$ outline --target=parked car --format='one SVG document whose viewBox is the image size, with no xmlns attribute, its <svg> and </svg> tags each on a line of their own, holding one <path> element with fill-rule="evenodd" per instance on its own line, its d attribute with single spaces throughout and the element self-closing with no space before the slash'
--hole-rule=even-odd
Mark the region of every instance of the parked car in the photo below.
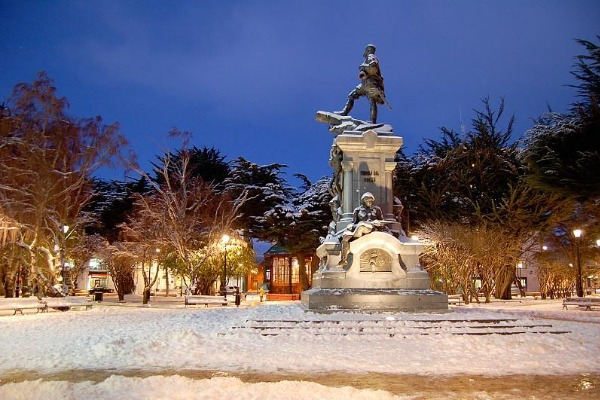
<svg viewBox="0 0 600 400">
<path fill-rule="evenodd" d="M 234 286 L 227 286 L 226 289 L 227 294 L 230 295 L 234 295 L 236 292 L 236 287 Z"/>
</svg>

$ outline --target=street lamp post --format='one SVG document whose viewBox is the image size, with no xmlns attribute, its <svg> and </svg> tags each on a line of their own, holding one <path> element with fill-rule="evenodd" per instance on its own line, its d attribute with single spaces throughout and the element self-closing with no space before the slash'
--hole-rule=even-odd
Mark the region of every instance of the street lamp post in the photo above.
<svg viewBox="0 0 600 400">
<path fill-rule="evenodd" d="M 155 250 L 156 256 L 156 263 L 157 275 L 160 274 L 159 267 L 160 269 L 160 256 L 161 250 L 160 248 L 156 248 Z M 159 284 L 157 281 L 155 284 L 155 295 L 158 295 L 159 288 Z M 167 278 L 167 283 L 168 281 L 168 276 Z"/>
<path fill-rule="evenodd" d="M 582 282 L 581 259 L 580 252 L 580 238 L 582 234 L 582 230 L 580 229 L 573 230 L 573 234 L 575 237 L 576 251 L 577 273 L 577 280 L 576 285 L 577 297 L 584 297 Z"/>
<path fill-rule="evenodd" d="M 229 242 L 230 238 L 227 234 L 224 234 L 221 239 L 222 242 L 224 246 L 224 261 L 223 274 L 223 278 L 221 288 L 225 301 L 227 298 L 227 290 L 226 286 L 227 272 L 227 243 Z"/>
<path fill-rule="evenodd" d="M 61 265 L 62 287 L 65 288 L 67 284 L 66 264 L 65 255 L 65 250 L 66 244 L 67 234 L 69 230 L 69 226 L 67 225 L 63 225 L 63 240 L 61 246 L 60 252 L 61 260 Z"/>
</svg>

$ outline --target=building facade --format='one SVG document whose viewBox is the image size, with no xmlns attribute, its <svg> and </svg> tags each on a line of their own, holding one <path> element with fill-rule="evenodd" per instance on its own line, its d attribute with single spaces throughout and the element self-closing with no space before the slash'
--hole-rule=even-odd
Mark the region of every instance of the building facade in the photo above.
<svg viewBox="0 0 600 400">
<path fill-rule="evenodd" d="M 300 264 L 297 257 L 291 255 L 289 251 L 283 247 L 278 245 L 273 245 L 264 255 L 264 263 L 263 261 L 264 276 L 263 283 L 267 284 L 269 293 L 278 294 L 300 294 L 303 290 L 300 280 Z M 312 275 L 316 269 L 315 266 L 316 257 L 308 255 L 305 259 L 305 273 L 307 277 L 309 288 L 312 283 Z"/>
</svg>

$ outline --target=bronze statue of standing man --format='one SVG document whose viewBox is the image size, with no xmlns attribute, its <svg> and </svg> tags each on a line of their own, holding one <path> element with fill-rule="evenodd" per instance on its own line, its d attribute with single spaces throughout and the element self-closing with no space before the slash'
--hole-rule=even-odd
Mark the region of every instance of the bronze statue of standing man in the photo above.
<svg viewBox="0 0 600 400">
<path fill-rule="evenodd" d="M 334 113 L 345 116 L 349 114 L 353 107 L 355 100 L 362 96 L 366 96 L 370 104 L 370 119 L 371 123 L 377 123 L 378 108 L 378 104 L 386 104 L 391 108 L 385 97 L 383 79 L 380 68 L 378 59 L 375 53 L 376 49 L 374 45 L 368 44 L 365 49 L 363 56 L 365 61 L 359 65 L 359 78 L 362 82 L 352 90 L 348 96 L 348 99 L 343 110 Z"/>
</svg>

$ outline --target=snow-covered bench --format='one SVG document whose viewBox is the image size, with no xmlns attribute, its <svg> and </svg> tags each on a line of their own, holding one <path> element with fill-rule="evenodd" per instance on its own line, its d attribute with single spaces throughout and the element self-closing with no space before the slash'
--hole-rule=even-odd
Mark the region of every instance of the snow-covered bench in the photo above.
<svg viewBox="0 0 600 400">
<path fill-rule="evenodd" d="M 36 297 L 20 297 L 18 298 L 0 298 L 0 310 L 6 310 L 13 311 L 13 316 L 19 311 L 23 316 L 23 310 L 28 309 L 34 309 L 38 312 L 47 310 L 47 306 L 45 302 L 41 301 Z"/>
<path fill-rule="evenodd" d="M 600 298 L 596 297 L 572 297 L 570 298 L 566 298 L 563 302 L 563 309 L 568 309 L 567 305 L 572 305 L 580 307 L 585 307 L 585 311 L 591 311 L 592 307 L 600 307 Z"/>
<path fill-rule="evenodd" d="M 48 308 L 57 309 L 63 311 L 69 310 L 74 307 L 85 307 L 85 311 L 93 307 L 93 303 L 90 298 L 86 297 L 72 296 L 68 296 L 64 297 L 47 297 L 42 299 L 47 305 L 46 312 Z"/>
<path fill-rule="evenodd" d="M 184 303 L 186 307 L 189 305 L 197 305 L 204 304 L 207 308 L 211 304 L 224 306 L 228 306 L 228 301 L 224 298 L 220 296 L 196 295 L 186 295 L 184 299 Z"/>
<path fill-rule="evenodd" d="M 295 293 L 291 294 L 287 293 L 282 294 L 278 293 L 268 293 L 267 292 L 266 297 L 268 301 L 293 301 L 300 300 L 300 294 Z"/>
<path fill-rule="evenodd" d="M 451 305 L 462 305 L 464 302 L 462 295 L 448 295 L 448 304 Z"/>
</svg>

